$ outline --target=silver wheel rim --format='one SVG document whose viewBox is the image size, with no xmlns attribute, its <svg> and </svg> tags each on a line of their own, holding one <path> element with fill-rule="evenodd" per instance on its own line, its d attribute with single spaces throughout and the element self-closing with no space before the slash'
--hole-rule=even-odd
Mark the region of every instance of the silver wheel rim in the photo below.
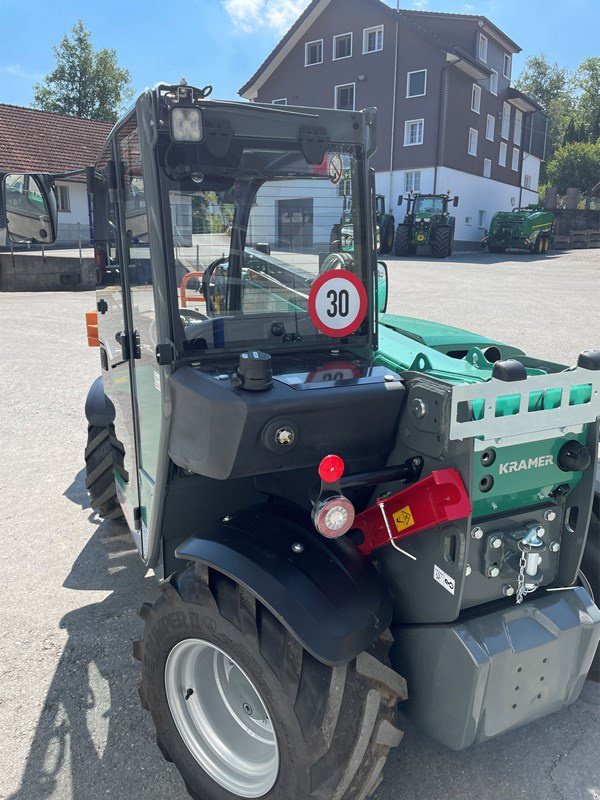
<svg viewBox="0 0 600 800">
<path fill-rule="evenodd" d="M 168 705 L 180 735 L 193 757 L 212 779 L 231 793 L 246 798 L 259 798 L 269 792 L 275 784 L 279 768 L 279 752 L 274 727 L 265 705 L 254 684 L 230 656 L 216 646 L 200 639 L 188 639 L 180 642 L 169 653 L 165 667 L 165 686 Z"/>
</svg>

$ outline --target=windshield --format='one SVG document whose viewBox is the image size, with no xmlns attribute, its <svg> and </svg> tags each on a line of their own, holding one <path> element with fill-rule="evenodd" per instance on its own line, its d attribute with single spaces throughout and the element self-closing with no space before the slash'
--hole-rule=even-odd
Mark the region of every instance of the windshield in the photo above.
<svg viewBox="0 0 600 800">
<path fill-rule="evenodd" d="M 443 200 L 439 197 L 432 197 L 423 196 L 415 198 L 414 204 L 414 214 L 442 214 L 444 209 L 443 206 Z"/>
<path fill-rule="evenodd" d="M 355 146 L 331 143 L 321 165 L 309 165 L 298 147 L 265 149 L 265 145 L 247 145 L 241 153 L 239 163 L 229 168 L 205 168 L 183 181 L 173 180 L 173 154 L 166 152 L 163 182 L 168 196 L 173 240 L 173 261 L 185 350 L 250 347 L 287 347 L 295 343 L 331 342 L 331 338 L 317 330 L 309 315 L 309 294 L 314 280 L 326 270 L 349 269 L 367 288 L 368 263 L 360 203 L 351 200 L 361 189 L 361 162 Z M 368 326 L 365 321 L 353 335 L 367 334 Z"/>
</svg>

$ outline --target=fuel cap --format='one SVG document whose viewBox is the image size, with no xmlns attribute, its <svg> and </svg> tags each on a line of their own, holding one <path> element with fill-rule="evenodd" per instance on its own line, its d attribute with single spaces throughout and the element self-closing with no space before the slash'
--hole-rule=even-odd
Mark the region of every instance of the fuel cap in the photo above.
<svg viewBox="0 0 600 800">
<path fill-rule="evenodd" d="M 253 391 L 258 391 L 267 389 L 272 387 L 272 367 L 270 354 L 259 351 L 248 351 L 240 355 L 238 371 L 238 375 L 241 380 L 241 388 Z"/>
</svg>

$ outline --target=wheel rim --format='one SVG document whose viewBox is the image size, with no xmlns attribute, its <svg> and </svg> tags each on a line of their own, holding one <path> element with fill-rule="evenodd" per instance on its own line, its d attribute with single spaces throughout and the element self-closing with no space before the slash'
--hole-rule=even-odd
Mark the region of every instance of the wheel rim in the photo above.
<svg viewBox="0 0 600 800">
<path fill-rule="evenodd" d="M 165 687 L 168 704 L 178 731 L 191 754 L 210 777 L 224 788 L 239 797 L 258 798 L 270 791 L 276 782 L 279 768 L 279 753 L 274 727 L 263 700 L 251 680 L 229 655 L 214 645 L 200 639 L 188 639 L 180 642 L 169 653 L 165 667 Z"/>
</svg>

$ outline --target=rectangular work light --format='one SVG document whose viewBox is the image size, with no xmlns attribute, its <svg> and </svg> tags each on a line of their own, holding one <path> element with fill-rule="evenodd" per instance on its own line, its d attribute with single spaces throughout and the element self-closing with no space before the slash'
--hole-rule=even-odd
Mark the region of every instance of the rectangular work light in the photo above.
<svg viewBox="0 0 600 800">
<path fill-rule="evenodd" d="M 201 109 L 193 107 L 174 107 L 171 111 L 171 138 L 176 142 L 200 142 L 203 137 L 203 125 Z"/>
</svg>

